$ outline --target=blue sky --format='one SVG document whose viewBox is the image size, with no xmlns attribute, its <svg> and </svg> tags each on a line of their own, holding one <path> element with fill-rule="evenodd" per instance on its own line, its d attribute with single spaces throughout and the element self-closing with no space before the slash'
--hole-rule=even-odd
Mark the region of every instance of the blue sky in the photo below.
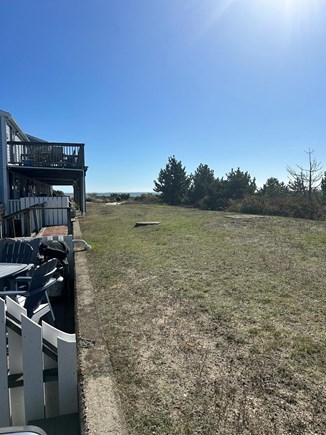
<svg viewBox="0 0 326 435">
<path fill-rule="evenodd" d="M 261 186 L 271 175 L 287 182 L 286 165 L 305 165 L 307 161 L 306 149 L 313 149 L 316 159 L 326 165 L 326 0 L 6 0 L 0 0 L 1 27 L 0 108 L 10 112 L 24 131 L 50 141 L 83 142 L 86 146 L 88 192 L 123 191 L 151 191 L 160 169 L 167 163 L 168 156 L 175 155 L 186 167 L 189 174 L 201 163 L 205 163 L 220 177 L 237 166 L 255 176 Z"/>
</svg>

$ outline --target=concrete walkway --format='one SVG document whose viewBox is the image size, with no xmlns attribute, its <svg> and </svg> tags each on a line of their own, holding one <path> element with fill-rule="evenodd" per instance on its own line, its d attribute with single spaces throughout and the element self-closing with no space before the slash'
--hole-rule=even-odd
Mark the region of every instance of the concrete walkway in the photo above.
<svg viewBox="0 0 326 435">
<path fill-rule="evenodd" d="M 81 429 L 82 434 L 102 434 L 127 435 L 126 427 L 114 378 L 110 357 L 97 310 L 98 301 L 88 274 L 87 257 L 87 251 L 75 252 L 75 271 L 76 329 L 78 348 L 78 359 Z M 78 220 L 74 224 L 74 238 L 78 239 L 82 237 Z"/>
</svg>

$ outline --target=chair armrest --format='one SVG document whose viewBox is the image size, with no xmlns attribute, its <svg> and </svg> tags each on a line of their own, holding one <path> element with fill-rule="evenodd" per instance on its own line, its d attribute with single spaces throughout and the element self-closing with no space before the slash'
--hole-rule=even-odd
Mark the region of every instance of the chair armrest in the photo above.
<svg viewBox="0 0 326 435">
<path fill-rule="evenodd" d="M 11 290 L 9 291 L 0 291 L 0 297 L 5 296 L 13 296 L 26 295 L 27 291 L 28 290 L 20 290 L 14 291 L 16 290 Z"/>
<path fill-rule="evenodd" d="M 45 285 L 39 288 L 34 289 L 30 291 L 28 290 L 25 291 L 24 295 L 29 296 L 37 294 L 41 292 L 44 292 L 50 287 L 57 282 L 57 278 L 51 278 Z"/>
</svg>

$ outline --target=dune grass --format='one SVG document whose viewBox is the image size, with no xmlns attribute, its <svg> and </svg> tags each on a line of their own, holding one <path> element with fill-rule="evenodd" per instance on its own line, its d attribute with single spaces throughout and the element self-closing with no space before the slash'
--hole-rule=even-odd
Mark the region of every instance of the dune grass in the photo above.
<svg viewBox="0 0 326 435">
<path fill-rule="evenodd" d="M 87 218 L 80 221 L 83 237 L 94 247 L 89 253 L 89 267 L 99 303 L 98 309 L 116 377 L 130 434 L 285 434 L 326 434 L 325 407 L 325 388 L 326 346 L 325 333 L 326 223 L 285 218 L 248 216 L 157 205 L 124 204 L 117 206 L 90 204 Z M 161 221 L 159 226 L 134 227 L 136 221 Z"/>
</svg>

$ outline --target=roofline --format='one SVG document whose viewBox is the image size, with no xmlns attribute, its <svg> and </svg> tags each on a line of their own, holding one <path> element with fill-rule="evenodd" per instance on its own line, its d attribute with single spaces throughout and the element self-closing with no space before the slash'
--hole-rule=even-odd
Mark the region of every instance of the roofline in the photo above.
<svg viewBox="0 0 326 435">
<path fill-rule="evenodd" d="M 45 140 L 29 134 L 26 134 L 26 135 L 31 142 L 38 142 L 43 143 L 47 143 L 49 142 Z"/>
<path fill-rule="evenodd" d="M 22 134 L 23 138 L 27 141 L 29 141 L 28 137 L 26 135 L 19 126 L 15 120 L 9 112 L 4 111 L 0 109 L 0 116 L 3 116 L 8 118 L 12 123 L 16 129 L 20 133 Z"/>
<path fill-rule="evenodd" d="M 4 111 L 0 109 L 0 116 L 4 116 L 12 118 L 12 115 L 8 112 Z"/>
</svg>

